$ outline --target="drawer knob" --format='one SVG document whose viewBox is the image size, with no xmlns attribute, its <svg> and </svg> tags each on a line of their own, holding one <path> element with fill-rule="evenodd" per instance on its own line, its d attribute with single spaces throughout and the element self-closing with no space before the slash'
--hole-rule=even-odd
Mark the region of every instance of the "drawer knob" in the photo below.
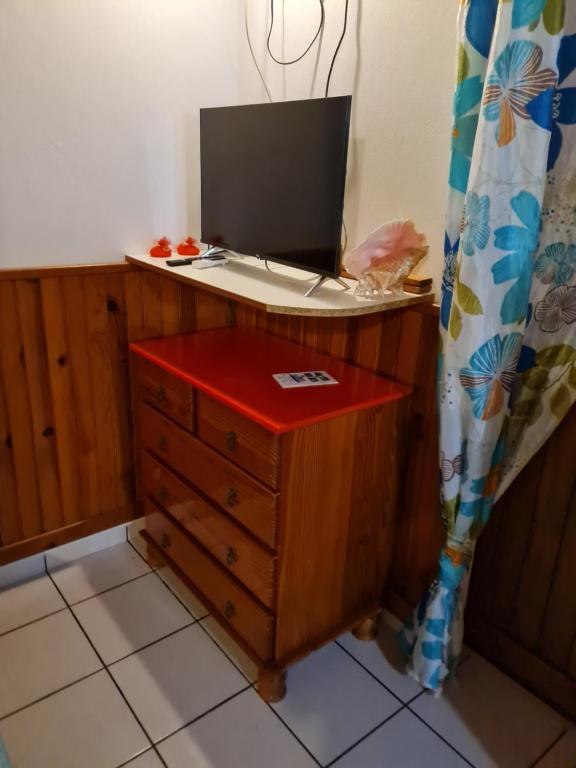
<svg viewBox="0 0 576 768">
<path fill-rule="evenodd" d="M 227 441 L 227 446 L 229 451 L 234 451 L 236 448 L 236 433 L 233 431 L 229 431 L 227 434 L 226 443 Z"/>
<path fill-rule="evenodd" d="M 168 497 L 168 491 L 164 486 L 160 486 L 158 490 L 158 497 L 159 501 L 163 504 L 167 501 Z"/>
<path fill-rule="evenodd" d="M 228 492 L 227 501 L 227 503 L 229 507 L 234 507 L 238 502 L 238 497 L 236 489 L 232 488 L 230 488 Z"/>
<path fill-rule="evenodd" d="M 156 389 L 155 394 L 156 400 L 158 403 L 162 403 L 165 399 L 165 392 L 164 387 L 160 386 Z"/>
<path fill-rule="evenodd" d="M 224 610 L 224 614 L 227 619 L 230 620 L 235 616 L 236 612 L 236 610 L 234 604 L 230 601 L 228 601 L 225 606 Z"/>
<path fill-rule="evenodd" d="M 231 566 L 235 564 L 238 560 L 238 557 L 237 553 L 233 547 L 229 547 L 227 551 L 226 560 L 227 564 Z"/>
<path fill-rule="evenodd" d="M 166 549 L 170 547 L 171 542 L 170 537 L 167 533 L 163 533 L 161 537 L 160 544 L 160 546 L 164 549 Z"/>
<path fill-rule="evenodd" d="M 165 451 L 167 447 L 167 441 L 165 437 L 166 436 L 160 436 L 159 440 L 158 441 L 158 447 L 160 451 Z"/>
</svg>

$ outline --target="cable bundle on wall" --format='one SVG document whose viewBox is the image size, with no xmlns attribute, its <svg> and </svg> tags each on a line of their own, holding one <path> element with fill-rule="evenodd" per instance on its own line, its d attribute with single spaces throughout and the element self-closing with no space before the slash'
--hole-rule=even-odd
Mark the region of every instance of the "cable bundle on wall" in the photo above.
<svg viewBox="0 0 576 768">
<path fill-rule="evenodd" d="M 324 0 L 317 0 L 320 12 L 320 20 L 314 36 L 302 54 L 291 60 L 285 61 L 276 57 L 272 51 L 271 44 L 271 39 L 274 27 L 274 6 L 275 0 L 270 0 L 270 24 L 266 41 L 267 53 L 276 64 L 283 66 L 290 66 L 303 60 L 310 51 L 323 32 L 325 26 L 326 16 L 324 5 Z M 329 95 L 331 78 L 338 55 L 346 34 L 349 8 L 349 0 L 345 0 L 344 18 L 341 33 L 330 64 L 325 87 L 325 98 Z M 248 19 L 248 0 L 245 0 L 245 28 L 250 54 L 266 92 L 268 100 L 272 100 L 266 81 L 257 61 L 253 48 L 249 32 Z"/>
</svg>

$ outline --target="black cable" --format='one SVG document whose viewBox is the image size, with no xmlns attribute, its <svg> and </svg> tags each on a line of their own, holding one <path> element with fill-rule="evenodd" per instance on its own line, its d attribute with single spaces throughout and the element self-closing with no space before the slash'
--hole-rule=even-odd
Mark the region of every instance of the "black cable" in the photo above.
<svg viewBox="0 0 576 768">
<path fill-rule="evenodd" d="M 325 97 L 328 97 L 329 91 L 330 82 L 334 65 L 346 33 L 348 12 L 349 0 L 346 0 L 345 5 L 344 20 L 342 32 L 333 56 L 329 70 L 326 83 L 325 93 Z"/>
<path fill-rule="evenodd" d="M 274 21 L 274 0 L 270 0 L 271 12 L 271 19 L 269 31 L 266 44 L 268 52 L 273 61 L 280 65 L 287 66 L 296 63 L 305 57 L 312 47 L 320 34 L 324 25 L 325 15 L 323 0 L 318 0 L 321 13 L 320 22 L 315 35 L 311 42 L 303 53 L 298 57 L 290 61 L 282 61 L 276 58 L 272 52 L 270 45 L 271 36 L 273 31 Z"/>
</svg>

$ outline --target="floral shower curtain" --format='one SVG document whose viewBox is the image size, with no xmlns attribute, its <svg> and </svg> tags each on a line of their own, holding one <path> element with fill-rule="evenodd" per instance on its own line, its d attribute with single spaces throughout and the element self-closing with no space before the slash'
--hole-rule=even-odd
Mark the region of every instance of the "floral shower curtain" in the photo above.
<svg viewBox="0 0 576 768">
<path fill-rule="evenodd" d="M 494 502 L 551 433 L 576 399 L 576 84 L 576 0 L 461 0 L 458 18 L 459 41 L 457 86 L 455 91 L 444 272 L 442 288 L 439 381 L 441 505 L 448 537 L 440 556 L 438 577 L 399 636 L 409 657 L 408 672 L 427 688 L 438 690 L 453 669 L 461 652 L 467 586 L 476 540 L 487 520 Z"/>
</svg>

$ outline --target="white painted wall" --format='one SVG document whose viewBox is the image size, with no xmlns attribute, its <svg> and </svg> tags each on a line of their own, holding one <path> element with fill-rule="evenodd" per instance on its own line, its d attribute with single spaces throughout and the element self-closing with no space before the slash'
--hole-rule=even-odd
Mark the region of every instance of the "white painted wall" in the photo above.
<svg viewBox="0 0 576 768">
<path fill-rule="evenodd" d="M 165 233 L 175 239 L 188 232 L 199 233 L 198 111 L 199 107 L 261 101 L 265 96 L 247 48 L 244 33 L 244 0 L 2 0 L 0 7 L 0 94 L 2 98 L 0 129 L 0 267 L 121 260 L 125 252 L 144 252 L 154 238 Z M 433 251 L 422 271 L 439 278 L 441 271 L 457 0 L 360 0 L 350 0 L 349 31 L 332 78 L 331 95 L 354 92 L 354 117 L 345 215 L 352 245 L 387 218 L 410 215 L 429 236 Z M 249 0 L 251 34 L 274 99 L 320 96 L 343 16 L 344 0 L 325 0 L 327 22 L 314 84 L 315 55 L 288 69 L 273 64 L 264 54 L 265 29 L 269 19 L 269 0 Z M 276 0 L 275 54 L 290 57 L 299 54 L 317 23 L 318 9 L 314 0 Z"/>
</svg>

